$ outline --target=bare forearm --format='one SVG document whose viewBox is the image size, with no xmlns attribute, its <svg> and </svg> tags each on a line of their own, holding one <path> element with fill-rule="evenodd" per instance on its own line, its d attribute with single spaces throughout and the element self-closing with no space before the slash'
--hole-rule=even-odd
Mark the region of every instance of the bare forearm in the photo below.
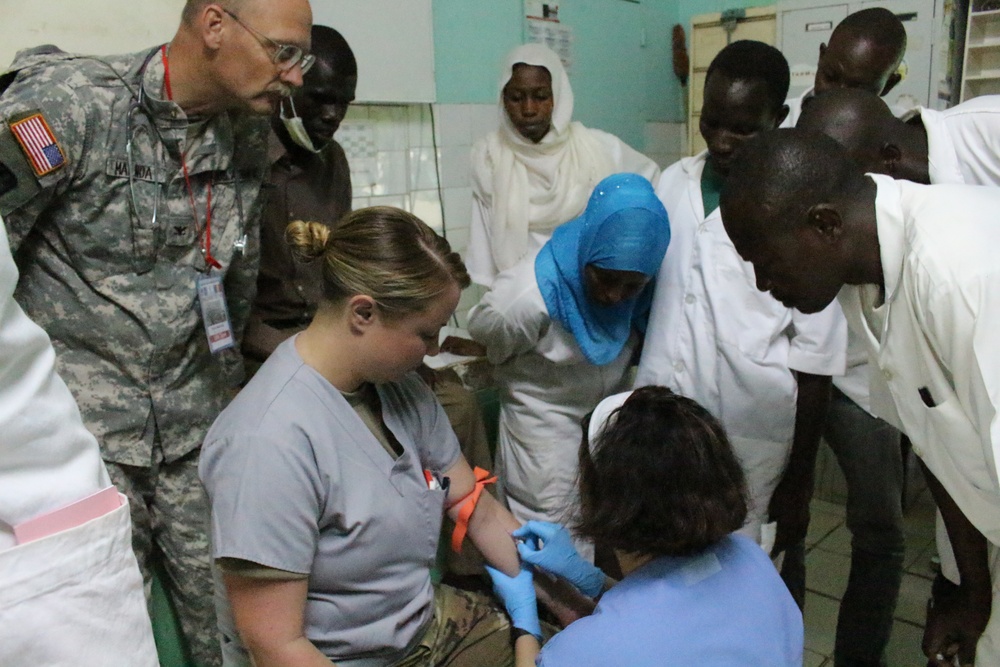
<svg viewBox="0 0 1000 667">
<path fill-rule="evenodd" d="M 830 394 L 830 377 L 797 373 L 798 393 L 793 443 L 786 468 L 769 502 L 768 513 L 771 521 L 777 522 L 777 532 L 772 550 L 772 556 L 804 540 L 809 525 L 809 503 L 813 492 L 815 461 Z"/>
<path fill-rule="evenodd" d="M 469 522 L 468 536 L 479 550 L 489 564 L 510 576 L 516 576 L 520 567 L 520 562 L 511 533 L 519 527 L 520 523 L 494 498 L 488 493 L 483 492 Z"/>
<path fill-rule="evenodd" d="M 518 638 L 515 643 L 515 663 L 516 667 L 535 667 L 535 662 L 536 658 L 540 652 L 540 645 L 537 639 L 533 635 L 527 634 Z"/>
<path fill-rule="evenodd" d="M 560 624 L 564 627 L 579 619 L 591 615 L 596 607 L 595 601 L 585 595 L 566 580 L 553 576 L 546 575 L 536 572 L 534 583 L 538 603 L 547 608 L 557 619 Z"/>
<path fill-rule="evenodd" d="M 970 522 L 943 486 L 925 465 L 921 462 L 922 469 L 929 488 L 940 511 L 952 545 L 962 586 L 990 592 L 991 582 L 988 553 L 988 542 L 981 532 Z"/>
<path fill-rule="evenodd" d="M 922 462 L 924 474 L 929 488 L 941 512 L 953 549 L 961 580 L 957 587 L 939 575 L 932 587 L 932 598 L 928 606 L 922 648 L 925 655 L 929 657 L 928 665 L 972 664 L 975 660 L 977 644 L 990 619 L 992 602 L 992 591 L 988 561 L 988 546 L 985 538 L 967 518 L 941 483 Z"/>
<path fill-rule="evenodd" d="M 516 576 L 520 568 L 520 560 L 511 533 L 521 525 L 497 500 L 484 492 L 470 520 L 467 538 L 472 540 L 489 564 L 510 576 Z M 535 576 L 535 586 L 538 602 L 549 609 L 564 626 L 593 612 L 595 603 L 566 581 L 544 576 Z"/>
<path fill-rule="evenodd" d="M 811 479 L 815 465 L 824 420 L 829 406 L 831 382 L 831 377 L 797 372 L 798 392 L 793 442 L 786 473 L 797 477 L 804 476 Z"/>
</svg>

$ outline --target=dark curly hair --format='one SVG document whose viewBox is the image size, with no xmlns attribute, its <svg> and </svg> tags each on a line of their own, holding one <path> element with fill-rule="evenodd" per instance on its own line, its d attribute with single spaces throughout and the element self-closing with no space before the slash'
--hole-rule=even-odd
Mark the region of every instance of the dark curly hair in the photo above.
<svg viewBox="0 0 1000 667">
<path fill-rule="evenodd" d="M 580 454 L 580 509 L 575 532 L 602 545 L 627 552 L 655 556 L 684 556 L 698 553 L 742 526 L 748 513 L 745 476 L 720 423 L 695 401 L 656 385 L 638 389 L 610 415 L 593 443 L 588 443 L 586 423 Z"/>
</svg>

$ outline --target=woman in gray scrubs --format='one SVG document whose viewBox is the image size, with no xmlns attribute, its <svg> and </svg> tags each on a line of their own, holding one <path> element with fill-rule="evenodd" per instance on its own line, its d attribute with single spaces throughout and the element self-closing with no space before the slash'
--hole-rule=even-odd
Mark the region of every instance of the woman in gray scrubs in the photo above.
<svg viewBox="0 0 1000 667">
<path fill-rule="evenodd" d="M 216 421 L 204 444 L 199 472 L 211 499 L 213 556 L 217 565 L 220 621 L 227 664 L 286 665 L 493 665 L 512 664 L 510 629 L 504 614 L 485 597 L 430 583 L 443 512 L 460 522 L 467 517 L 467 535 L 491 564 L 511 574 L 518 573 L 518 557 L 510 534 L 519 524 L 487 493 L 478 494 L 487 475 L 468 466 L 442 408 L 414 371 L 426 354 L 437 354 L 439 329 L 450 319 L 469 277 L 458 255 L 424 223 L 400 209 L 377 207 L 352 212 L 335 228 L 298 221 L 289 226 L 288 240 L 304 257 L 322 260 L 325 298 L 309 328 L 282 344 Z"/>
</svg>

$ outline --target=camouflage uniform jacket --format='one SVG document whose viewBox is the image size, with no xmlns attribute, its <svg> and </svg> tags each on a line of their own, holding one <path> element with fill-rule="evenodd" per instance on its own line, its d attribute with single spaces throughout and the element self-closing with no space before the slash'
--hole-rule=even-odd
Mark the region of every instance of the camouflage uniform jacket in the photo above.
<svg viewBox="0 0 1000 667">
<path fill-rule="evenodd" d="M 189 119 L 177 105 L 162 98 L 164 68 L 158 50 L 98 59 L 41 48 L 19 53 L 10 70 L 0 78 L 0 209 L 21 274 L 15 297 L 30 316 L 47 331 L 56 350 L 58 370 L 75 395 L 88 428 L 98 437 L 105 460 L 136 466 L 151 466 L 154 441 L 158 441 L 168 462 L 195 449 L 226 402 L 231 382 L 220 359 L 209 352 L 196 293 L 196 279 L 207 271 L 201 247 L 209 192 L 212 206 L 211 254 L 221 263 L 230 315 L 236 336 L 241 334 L 253 299 L 259 256 L 258 228 L 260 189 L 266 167 L 267 120 L 229 112 L 201 119 Z M 10 126 L 40 111 L 64 158 L 64 164 L 41 176 Z M 197 215 L 193 213 L 182 169 L 182 151 L 186 158 Z M 242 254 L 235 247 L 244 233 L 247 241 Z M 131 136 L 133 146 L 130 160 L 125 145 Z"/>
</svg>

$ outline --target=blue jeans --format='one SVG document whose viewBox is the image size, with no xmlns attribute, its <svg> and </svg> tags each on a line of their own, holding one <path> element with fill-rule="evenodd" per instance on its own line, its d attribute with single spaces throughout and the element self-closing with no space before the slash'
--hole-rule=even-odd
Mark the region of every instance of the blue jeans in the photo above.
<svg viewBox="0 0 1000 667">
<path fill-rule="evenodd" d="M 905 548 L 901 501 L 903 474 L 899 432 L 885 421 L 872 416 L 834 387 L 823 436 L 836 456 L 847 482 L 847 526 L 852 535 L 850 576 L 839 611 L 834 654 L 835 667 L 879 666 L 885 664 L 884 652 L 890 637 L 901 580 Z M 796 600 L 802 605 L 805 592 L 805 550 L 803 543 L 786 551 L 782 576 Z"/>
</svg>

